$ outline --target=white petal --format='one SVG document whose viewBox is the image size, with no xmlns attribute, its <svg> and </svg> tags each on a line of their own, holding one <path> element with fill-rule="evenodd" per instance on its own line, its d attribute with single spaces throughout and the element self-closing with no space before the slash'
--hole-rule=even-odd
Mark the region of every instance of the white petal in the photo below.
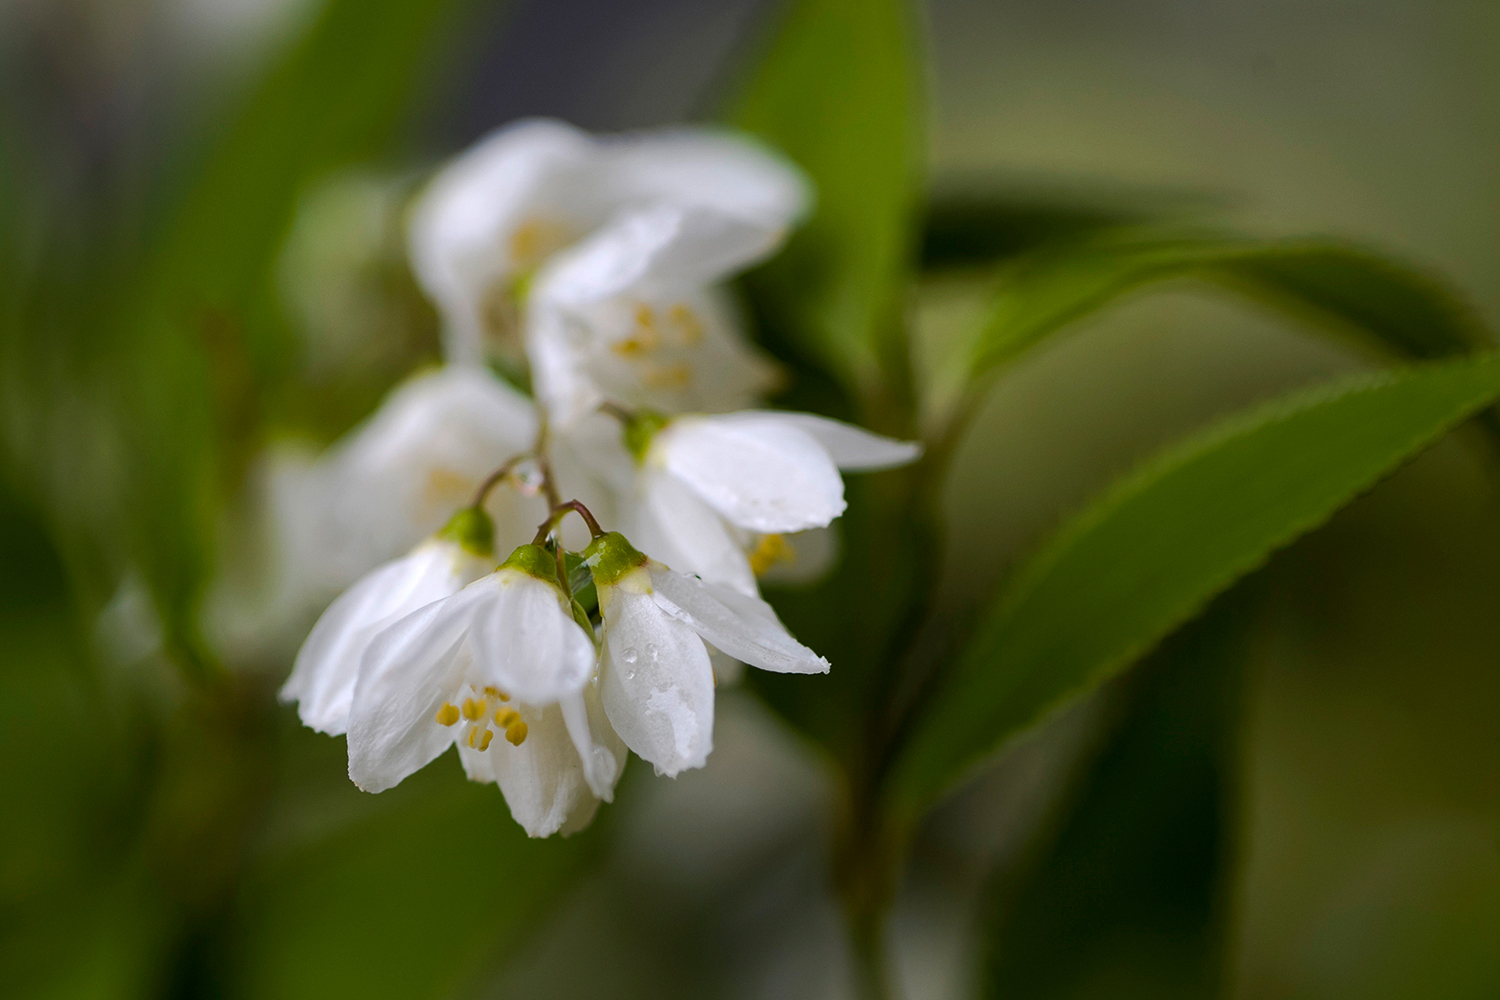
<svg viewBox="0 0 1500 1000">
<path fill-rule="evenodd" d="M 461 155 L 433 179 L 413 208 L 409 252 L 417 279 L 437 303 L 445 321 L 445 351 L 450 362 L 476 365 L 484 360 L 485 307 L 498 282 L 536 265 L 535 252 L 548 250 L 553 242 L 570 242 L 597 226 L 605 209 L 598 197 L 598 149 L 588 135 L 561 122 L 530 120 L 500 129 Z M 517 238 L 528 225 L 545 240 Z"/>
<path fill-rule="evenodd" d="M 661 203 L 621 214 L 589 238 L 555 256 L 537 278 L 532 293 L 541 302 L 576 308 L 636 290 L 655 288 L 687 289 L 721 279 L 767 256 L 778 245 L 780 229 L 717 210 L 667 203 Z"/>
<path fill-rule="evenodd" d="M 753 595 L 758 593 L 754 575 L 743 548 L 720 516 L 676 478 L 662 470 L 648 467 L 640 473 L 639 496 L 629 512 L 627 534 L 642 552 L 672 567 Z"/>
<path fill-rule="evenodd" d="M 789 226 L 807 211 L 811 200 L 810 184 L 790 162 L 741 135 L 705 129 L 683 129 L 623 136 L 605 141 L 605 154 L 609 163 L 609 179 L 623 201 L 667 200 L 710 207 Z"/>
<path fill-rule="evenodd" d="M 499 784 L 514 819 L 533 837 L 544 837 L 560 831 L 594 797 L 585 780 L 582 767 L 558 705 L 554 704 L 540 708 L 524 704 L 516 706 L 528 728 L 527 736 L 520 746 L 513 746 L 498 733 L 487 751 L 480 755 L 460 743 L 460 754 L 467 756 L 487 757 L 489 767 Z"/>
<path fill-rule="evenodd" d="M 481 480 L 504 461 L 531 448 L 536 434 L 536 414 L 530 401 L 486 370 L 449 367 L 415 377 L 394 391 L 373 417 L 333 448 L 325 460 L 327 482 L 318 499 L 328 512 L 322 523 L 328 542 L 356 575 L 407 549 L 439 529 L 457 509 L 469 503 Z M 523 501 L 509 489 L 496 489 L 489 508 L 496 520 L 497 537 L 505 539 L 541 518 L 535 501 Z"/>
<path fill-rule="evenodd" d="M 606 802 L 612 801 L 614 788 L 623 771 L 626 760 L 626 747 L 609 723 L 597 689 L 591 683 L 579 694 L 563 698 L 559 703 L 569 735 L 583 764 L 585 779 L 594 795 Z"/>
<path fill-rule="evenodd" d="M 605 623 L 600 685 L 608 720 L 630 749 L 655 766 L 659 773 L 674 776 L 684 770 L 703 766 L 712 747 L 714 684 L 707 649 L 693 631 L 663 612 L 649 594 L 632 592 L 622 587 L 605 587 L 600 594 Z"/>
<path fill-rule="evenodd" d="M 435 720 L 440 706 L 456 697 L 465 675 L 466 659 L 461 655 L 464 638 L 474 614 L 477 594 L 467 588 L 451 598 L 426 605 L 380 632 L 366 649 L 354 695 L 347 740 L 350 777 L 361 789 L 375 793 L 392 787 L 439 755 L 455 739 L 455 727 L 444 727 Z"/>
<path fill-rule="evenodd" d="M 829 671 L 829 662 L 791 637 L 767 603 L 727 587 L 709 583 L 654 564 L 648 564 L 654 600 L 666 613 L 681 621 L 723 653 L 759 668 L 786 673 L 822 673 Z"/>
<path fill-rule="evenodd" d="M 312 630 L 298 654 L 293 671 L 280 694 L 282 701 L 298 700 L 300 718 L 307 726 L 331 734 L 346 733 L 361 657 L 373 636 L 398 618 L 432 602 L 451 595 L 492 568 L 491 561 L 474 557 L 450 541 L 436 539 L 423 543 L 409 555 L 378 568 L 359 580 L 330 606 Z"/>
<path fill-rule="evenodd" d="M 765 533 L 790 532 L 827 525 L 844 510 L 843 483 L 825 448 L 805 432 L 771 415 L 735 414 L 719 417 L 680 418 L 658 434 L 647 461 L 658 461 L 734 525 Z"/>
<path fill-rule="evenodd" d="M 838 467 L 850 471 L 871 471 L 896 467 L 912 462 L 921 454 L 922 446 L 915 442 L 902 441 L 874 434 L 856 426 L 816 415 L 801 413 L 776 413 L 775 417 L 801 429 L 822 444 Z"/>
<path fill-rule="evenodd" d="M 580 691 L 595 671 L 596 655 L 592 639 L 574 620 L 562 602 L 561 594 L 552 586 L 515 569 L 502 569 L 465 589 L 481 588 L 494 595 L 475 625 L 470 637 L 477 674 L 486 685 L 494 686 L 529 704 L 545 704 Z"/>
</svg>

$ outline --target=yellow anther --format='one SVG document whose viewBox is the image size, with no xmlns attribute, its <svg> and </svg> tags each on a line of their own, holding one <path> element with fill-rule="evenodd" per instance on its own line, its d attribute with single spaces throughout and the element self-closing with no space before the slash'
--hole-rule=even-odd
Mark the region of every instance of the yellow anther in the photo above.
<svg viewBox="0 0 1500 1000">
<path fill-rule="evenodd" d="M 460 717 L 459 709 L 453 705 L 445 702 L 438 711 L 435 718 L 440 725 L 446 726 L 450 726 L 456 723 Z"/>
<path fill-rule="evenodd" d="M 704 331 L 703 324 L 693 309 L 685 303 L 677 303 L 672 306 L 668 313 L 668 318 L 679 331 L 684 342 L 689 345 L 694 345 L 701 341 Z"/>
<path fill-rule="evenodd" d="M 471 748 L 475 747 L 478 728 L 474 726 L 470 726 L 467 731 L 466 742 Z"/>
<path fill-rule="evenodd" d="M 482 752 L 487 750 L 491 742 L 494 735 L 493 731 L 486 729 L 483 732 L 477 749 Z"/>
<path fill-rule="evenodd" d="M 637 303 L 634 312 L 634 318 L 636 325 L 645 330 L 649 330 L 653 328 L 655 324 L 654 312 L 648 304 L 642 303 Z"/>
<path fill-rule="evenodd" d="M 620 355 L 628 357 L 642 353 L 647 349 L 640 339 L 632 337 L 611 344 L 611 350 Z"/>
<path fill-rule="evenodd" d="M 690 366 L 684 363 L 680 363 L 650 370 L 646 373 L 644 379 L 648 386 L 659 388 L 679 388 L 685 386 L 691 381 L 692 373 Z"/>
<path fill-rule="evenodd" d="M 567 243 L 567 227 L 556 222 L 539 217 L 533 216 L 523 221 L 512 233 L 508 241 L 510 253 L 516 264 L 524 269 L 539 263 L 544 258 Z"/>
<path fill-rule="evenodd" d="M 505 735 L 508 742 L 515 746 L 521 745 L 527 737 L 527 724 L 522 720 L 518 719 L 513 723 L 506 727 Z"/>
<path fill-rule="evenodd" d="M 795 550 L 782 534 L 766 534 L 761 537 L 755 549 L 748 557 L 753 573 L 758 576 L 763 574 L 778 563 L 795 561 Z"/>
<path fill-rule="evenodd" d="M 492 686 L 487 686 L 483 688 L 483 694 L 488 698 L 492 698 L 501 702 L 506 702 L 510 700 L 510 696 L 506 693 Z"/>
<path fill-rule="evenodd" d="M 471 698 L 465 698 L 462 703 L 462 714 L 464 718 L 473 721 L 480 719 L 486 714 L 487 706 L 484 700 L 477 701 Z"/>
<path fill-rule="evenodd" d="M 504 707 L 497 711 L 494 717 L 494 721 L 496 725 L 503 729 L 508 727 L 515 721 L 521 719 L 519 714 L 514 708 Z"/>
</svg>

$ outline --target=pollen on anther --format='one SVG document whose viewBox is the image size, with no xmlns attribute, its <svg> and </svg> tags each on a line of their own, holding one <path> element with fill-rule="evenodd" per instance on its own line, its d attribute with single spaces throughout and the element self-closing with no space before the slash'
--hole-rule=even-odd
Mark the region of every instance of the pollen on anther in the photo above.
<svg viewBox="0 0 1500 1000">
<path fill-rule="evenodd" d="M 459 709 L 455 706 L 449 703 L 444 703 L 438 711 L 435 718 L 440 725 L 446 726 L 450 726 L 456 723 L 460 717 Z"/>
<path fill-rule="evenodd" d="M 508 742 L 515 746 L 519 746 L 523 743 L 527 736 L 528 729 L 526 723 L 522 720 L 518 719 L 510 725 L 506 727 L 505 736 Z"/>
<path fill-rule="evenodd" d="M 462 714 L 464 718 L 473 721 L 480 719 L 486 714 L 486 705 L 483 700 L 477 701 L 471 698 L 465 698 L 462 703 Z"/>
<path fill-rule="evenodd" d="M 493 730 L 485 729 L 481 737 L 477 749 L 482 752 L 487 750 L 491 742 L 494 735 Z"/>
<path fill-rule="evenodd" d="M 508 728 L 512 723 L 520 720 L 520 714 L 513 708 L 507 707 L 503 707 L 498 710 L 494 716 L 494 721 L 496 725 L 503 729 Z"/>
</svg>

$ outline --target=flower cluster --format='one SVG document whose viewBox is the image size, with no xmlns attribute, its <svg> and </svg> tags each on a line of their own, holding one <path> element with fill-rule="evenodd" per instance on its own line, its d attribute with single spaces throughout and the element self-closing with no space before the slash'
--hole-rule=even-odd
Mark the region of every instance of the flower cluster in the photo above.
<svg viewBox="0 0 1500 1000">
<path fill-rule="evenodd" d="M 698 130 L 598 140 L 561 123 L 532 120 L 500 130 L 439 172 L 413 209 L 409 250 L 414 271 L 443 316 L 446 365 L 400 386 L 369 421 L 287 482 L 281 492 L 285 552 L 349 586 L 327 609 L 304 643 L 283 691 L 309 727 L 347 736 L 350 778 L 368 792 L 389 788 L 454 745 L 471 780 L 498 783 L 515 818 L 533 837 L 577 830 L 610 798 L 630 749 L 668 775 L 704 765 L 712 746 L 715 675 L 740 663 L 780 672 L 819 673 L 830 664 L 791 636 L 758 592 L 757 576 L 801 550 L 829 549 L 816 535 L 845 509 L 841 471 L 887 468 L 911 461 L 918 448 L 818 416 L 749 409 L 775 384 L 776 368 L 744 341 L 723 282 L 771 253 L 808 207 L 806 184 L 790 166 L 736 136 Z M 496 371 L 531 385 L 528 398 Z M 573 536 L 575 512 L 590 534 Z"/>
</svg>

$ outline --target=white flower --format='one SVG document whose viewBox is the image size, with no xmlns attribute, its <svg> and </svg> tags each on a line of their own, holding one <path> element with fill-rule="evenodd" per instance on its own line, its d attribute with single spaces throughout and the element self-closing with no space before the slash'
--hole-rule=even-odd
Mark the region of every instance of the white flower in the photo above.
<svg viewBox="0 0 1500 1000">
<path fill-rule="evenodd" d="M 533 544 L 519 547 L 500 568 L 445 599 L 427 605 L 389 625 L 371 641 L 360 665 L 348 726 L 349 774 L 358 787 L 373 792 L 385 791 L 435 758 L 454 742 L 460 742 L 467 772 L 478 780 L 497 780 L 517 821 L 533 836 L 546 836 L 590 814 L 586 796 L 609 800 L 624 757 L 609 750 L 612 737 L 587 710 L 597 659 L 592 636 L 580 624 L 558 586 L 553 557 Z"/>
<path fill-rule="evenodd" d="M 295 660 L 293 671 L 280 693 L 282 701 L 297 701 L 300 719 L 311 728 L 333 735 L 346 733 L 362 656 L 376 634 L 407 614 L 458 592 L 466 585 L 490 573 L 495 561 L 492 552 L 493 526 L 483 512 L 468 508 L 456 515 L 444 531 L 420 544 L 411 553 L 377 568 L 359 580 L 329 606 L 306 639 Z"/>
<path fill-rule="evenodd" d="M 703 765 L 712 747 L 714 680 L 707 643 L 739 661 L 776 672 L 823 673 L 830 664 L 790 636 L 771 608 L 760 599 L 671 570 L 639 553 L 617 532 L 596 539 L 585 552 L 593 573 L 604 621 L 600 682 L 603 704 L 611 725 L 629 747 L 667 776 Z"/>
<path fill-rule="evenodd" d="M 409 252 L 419 281 L 437 303 L 445 323 L 445 348 L 450 362 L 477 363 L 494 351 L 496 339 L 516 336 L 518 287 L 549 255 L 585 237 L 620 214 L 659 204 L 706 209 L 775 230 L 783 229 L 807 208 L 807 184 L 790 166 L 747 141 L 724 133 L 702 130 L 648 133 L 597 139 L 558 121 L 530 120 L 504 127 L 464 153 L 437 175 L 413 210 Z"/>
<path fill-rule="evenodd" d="M 287 587 L 316 594 L 341 589 L 371 568 L 407 550 L 438 529 L 453 510 L 467 504 L 484 478 L 500 464 L 534 446 L 537 419 L 531 402 L 486 370 L 450 366 L 414 377 L 393 391 L 375 414 L 312 464 L 284 466 L 272 494 L 278 506 L 274 513 Z M 524 537 L 541 514 L 539 506 L 508 490 L 494 490 L 487 507 L 502 538 Z"/>
<path fill-rule="evenodd" d="M 777 370 L 741 340 L 736 318 L 714 285 L 771 253 L 780 242 L 783 228 L 700 207 L 661 204 L 627 213 L 580 244 L 556 255 L 537 277 L 529 299 L 526 343 L 538 399 L 554 425 L 567 428 L 606 401 L 670 412 L 734 409 L 749 405 L 776 383 Z"/>
<path fill-rule="evenodd" d="M 752 595 L 756 593 L 755 576 L 746 548 L 751 533 L 771 537 L 828 526 L 846 507 L 840 471 L 869 471 L 900 466 L 918 457 L 920 445 L 885 438 L 844 423 L 807 414 L 751 411 L 714 416 L 675 417 L 653 432 L 647 426 L 635 499 L 628 528 L 643 550 L 709 582 L 723 584 Z"/>
</svg>

